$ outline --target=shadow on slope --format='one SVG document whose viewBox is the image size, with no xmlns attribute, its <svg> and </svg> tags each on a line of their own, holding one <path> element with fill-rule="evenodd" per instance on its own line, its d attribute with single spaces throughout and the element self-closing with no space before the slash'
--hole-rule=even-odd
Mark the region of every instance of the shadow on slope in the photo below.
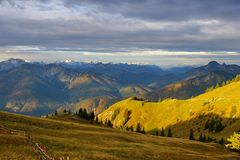
<svg viewBox="0 0 240 160">
<path fill-rule="evenodd" d="M 166 136 L 169 129 L 171 129 L 172 135 L 173 137 L 184 138 L 189 138 L 191 128 L 193 131 L 193 135 L 196 140 L 198 140 L 200 136 L 200 135 L 210 137 L 214 140 L 215 139 L 219 142 L 222 138 L 226 141 L 227 138 L 233 134 L 233 132 L 238 132 L 240 128 L 240 119 L 238 118 L 225 118 L 218 115 L 212 114 L 208 114 L 206 115 L 202 114 L 197 117 L 188 121 L 180 121 L 176 124 L 167 126 L 164 130 L 165 136 Z M 158 133 L 159 136 L 162 131 L 162 128 L 156 128 L 152 130 L 148 132 L 148 133 L 156 135 Z"/>
</svg>

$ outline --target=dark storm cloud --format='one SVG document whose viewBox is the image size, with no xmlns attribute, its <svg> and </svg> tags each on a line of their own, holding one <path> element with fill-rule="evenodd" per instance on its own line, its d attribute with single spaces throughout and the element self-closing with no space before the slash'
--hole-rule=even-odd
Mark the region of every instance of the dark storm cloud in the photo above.
<svg viewBox="0 0 240 160">
<path fill-rule="evenodd" d="M 66 48 L 60 51 L 72 52 L 73 51 L 108 52 L 124 52 L 147 49 L 154 50 L 162 49 L 176 51 L 240 51 L 240 35 L 239 31 L 240 25 L 240 0 L 27 0 L 0 0 L 0 47 L 4 47 L 7 51 L 7 46 L 38 46 L 46 51 L 56 51 L 60 48 Z"/>
<path fill-rule="evenodd" d="M 64 2 L 67 7 L 73 7 L 89 4 L 97 6 L 107 12 L 113 12 L 111 11 L 117 12 L 126 16 L 130 16 L 140 18 L 144 18 L 158 20 L 177 20 L 205 18 L 219 18 L 234 19 L 240 17 L 240 0 L 120 0 L 122 1 L 116 0 L 84 0 L 80 1 L 76 0 L 65 0 Z"/>
</svg>

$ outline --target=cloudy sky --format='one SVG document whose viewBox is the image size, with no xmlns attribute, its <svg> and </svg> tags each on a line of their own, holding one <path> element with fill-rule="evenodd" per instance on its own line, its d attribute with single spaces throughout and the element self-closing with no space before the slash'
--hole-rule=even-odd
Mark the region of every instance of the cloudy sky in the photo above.
<svg viewBox="0 0 240 160">
<path fill-rule="evenodd" d="M 21 58 L 34 61 L 49 61 L 47 62 L 61 61 L 69 59 L 77 61 L 89 61 L 143 63 L 155 64 L 164 66 L 169 65 L 183 65 L 202 64 L 212 60 L 223 62 L 240 64 L 240 0 L 0 0 L 0 60 L 5 60 L 9 58 Z"/>
</svg>

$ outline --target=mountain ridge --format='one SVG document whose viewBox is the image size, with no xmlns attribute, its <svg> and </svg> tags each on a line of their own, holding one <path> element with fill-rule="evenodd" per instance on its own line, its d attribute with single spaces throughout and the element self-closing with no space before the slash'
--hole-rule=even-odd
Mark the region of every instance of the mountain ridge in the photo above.
<svg viewBox="0 0 240 160">
<path fill-rule="evenodd" d="M 178 137 L 188 138 L 189 132 L 189 127 L 186 131 L 186 126 L 192 126 L 198 137 L 202 133 L 220 138 L 226 138 L 230 136 L 234 131 L 238 131 L 240 127 L 240 105 L 238 95 L 240 95 L 240 81 L 238 80 L 227 85 L 208 92 L 203 94 L 196 97 L 185 100 L 169 99 L 164 100 L 161 102 L 147 102 L 130 98 L 116 103 L 103 112 L 98 116 L 99 120 L 104 123 L 110 120 L 114 127 L 124 129 L 133 127 L 135 130 L 138 123 L 143 127 L 146 132 L 155 132 L 162 129 L 162 128 L 166 129 L 170 127 L 176 125 L 173 129 L 173 134 Z M 203 128 L 208 119 L 212 120 L 210 118 L 219 119 L 218 123 L 221 122 L 223 126 L 226 125 L 224 129 L 220 132 L 209 132 Z M 234 121 L 235 128 L 228 124 L 230 121 Z M 187 125 L 196 122 L 194 119 L 196 119 L 199 124 L 191 125 Z M 177 125 L 180 123 L 186 123 L 183 125 Z"/>
<path fill-rule="evenodd" d="M 86 108 L 89 112 L 94 111 L 98 114 L 116 102 L 131 96 L 136 96 L 147 100 L 158 101 L 159 99 L 174 98 L 184 99 L 201 94 L 210 86 L 214 86 L 218 83 L 231 79 L 234 75 L 238 73 L 239 66 L 235 65 L 221 65 L 220 68 L 224 71 L 211 72 L 204 66 L 192 69 L 182 69 L 187 71 L 180 74 L 180 70 L 175 73 L 171 71 L 166 71 L 157 66 L 120 64 L 86 63 L 77 63 L 73 68 L 67 64 L 55 63 L 48 64 L 36 62 L 27 62 L 17 59 L 11 59 L 8 61 L 0 63 L 1 64 L 9 64 L 9 69 L 0 71 L 0 108 L 4 110 L 26 114 L 39 115 L 52 113 L 59 109 L 59 111 L 66 109 L 70 109 L 74 112 L 78 112 L 78 108 Z M 215 63 L 214 67 L 220 65 Z"/>
<path fill-rule="evenodd" d="M 148 99 L 151 101 L 158 101 L 162 99 L 170 98 L 183 99 L 187 99 L 196 96 L 205 92 L 207 88 L 218 85 L 220 85 L 224 82 L 233 78 L 238 74 L 240 74 L 240 66 L 236 65 L 232 65 L 220 64 L 219 63 L 215 61 L 211 61 L 206 65 L 199 67 L 195 68 L 184 73 L 178 77 L 178 80 L 170 84 L 163 87 L 159 90 L 158 91 L 154 91 L 145 95 L 144 99 Z"/>
</svg>

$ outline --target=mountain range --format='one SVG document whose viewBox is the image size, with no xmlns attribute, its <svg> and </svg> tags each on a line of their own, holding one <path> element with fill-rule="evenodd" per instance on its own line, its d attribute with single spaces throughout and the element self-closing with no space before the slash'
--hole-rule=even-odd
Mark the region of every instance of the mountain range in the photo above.
<svg viewBox="0 0 240 160">
<path fill-rule="evenodd" d="M 149 83 L 153 82 L 155 78 L 152 77 L 158 77 L 164 73 L 161 68 L 154 66 L 131 65 L 125 64 L 113 64 L 91 63 L 76 63 L 72 64 L 64 63 L 55 63 L 49 64 L 33 62 L 28 62 L 18 59 L 12 59 L 0 63 L 0 101 L 1 109 L 16 112 L 27 114 L 40 115 L 51 113 L 57 109 L 70 108 L 74 111 L 78 111 L 79 108 L 87 108 L 89 111 L 94 110 L 100 112 L 105 109 L 108 105 L 130 95 L 137 95 L 144 94 L 152 89 L 142 85 L 141 81 L 138 81 L 143 74 L 143 73 L 155 75 L 149 78 Z M 125 80 L 119 77 L 129 77 L 135 72 L 137 74 L 132 78 L 128 78 Z"/>
<path fill-rule="evenodd" d="M 81 108 L 85 108 L 89 111 L 93 111 L 97 114 L 103 111 L 116 102 L 129 97 L 134 96 L 151 101 L 157 101 L 168 98 L 175 98 L 184 99 L 201 94 L 210 87 L 231 79 L 235 76 L 240 73 L 240 67 L 236 65 L 232 65 L 220 64 L 216 62 L 211 62 L 207 65 L 195 68 L 191 67 L 182 67 L 165 70 L 157 66 L 151 65 L 119 64 L 105 63 L 63 62 L 58 62 L 49 64 L 36 62 L 29 62 L 19 59 L 10 59 L 0 63 L 0 109 L 19 113 L 35 115 L 40 115 L 52 113 L 56 110 L 61 111 L 64 109 L 71 109 L 72 112 L 76 112 Z"/>
<path fill-rule="evenodd" d="M 151 101 L 157 101 L 168 98 L 185 99 L 192 98 L 190 97 L 196 96 L 205 92 L 207 88 L 214 86 L 218 84 L 220 85 L 226 81 L 231 79 L 235 77 L 236 75 L 240 73 L 240 67 L 237 65 L 232 65 L 220 64 L 215 61 L 211 61 L 213 62 L 210 62 L 206 65 L 189 70 L 182 74 L 177 76 L 175 82 L 165 86 L 158 90 L 155 90 L 145 95 L 145 99 L 149 99 Z"/>
</svg>

